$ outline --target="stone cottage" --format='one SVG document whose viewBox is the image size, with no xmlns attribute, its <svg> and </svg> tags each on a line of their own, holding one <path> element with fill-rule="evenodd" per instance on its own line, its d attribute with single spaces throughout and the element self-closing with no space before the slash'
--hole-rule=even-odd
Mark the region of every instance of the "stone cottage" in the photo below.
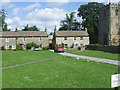
<svg viewBox="0 0 120 90">
<path fill-rule="evenodd" d="M 49 45 L 49 41 L 48 36 L 46 30 L 45 32 L 43 31 L 16 31 L 18 32 L 14 31 L 2 31 L 4 32 L 0 32 L 0 43 L 1 41 L 0 47 L 4 46 L 6 48 L 4 49 L 9 49 L 10 45 L 12 48 L 12 49 L 16 49 L 16 45 L 19 44 L 23 44 L 24 46 L 25 49 L 27 43 L 33 43 L 31 42 L 35 43 L 41 47 L 39 48 L 46 47 Z"/>
<path fill-rule="evenodd" d="M 56 31 L 56 27 L 54 30 L 53 41 L 53 46 L 54 48 L 57 43 L 57 45 L 64 44 L 64 47 L 76 47 L 77 48 L 79 46 L 84 45 L 88 45 L 89 43 L 89 36 L 87 32 L 87 28 L 85 31 Z"/>
</svg>

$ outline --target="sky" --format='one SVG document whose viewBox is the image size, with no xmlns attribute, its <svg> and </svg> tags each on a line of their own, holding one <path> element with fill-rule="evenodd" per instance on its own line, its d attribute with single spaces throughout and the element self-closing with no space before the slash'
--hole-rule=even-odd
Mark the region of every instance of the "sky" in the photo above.
<svg viewBox="0 0 120 90">
<path fill-rule="evenodd" d="M 44 31 L 46 26 L 48 33 L 53 32 L 54 30 L 55 25 L 57 26 L 57 30 L 59 29 L 60 25 L 60 21 L 65 19 L 66 14 L 69 14 L 74 11 L 75 12 L 76 12 L 75 16 L 79 22 L 82 22 L 82 18 L 77 16 L 78 11 L 77 11 L 80 6 L 80 5 L 87 4 L 89 2 L 98 2 L 106 4 L 109 2 L 113 2 L 115 3 L 119 1 L 117 0 L 61 0 L 58 2 L 57 2 L 58 0 L 26 0 L 2 0 L 2 2 L 0 2 L 0 9 L 4 8 L 7 12 L 8 14 L 5 20 L 8 25 L 8 29 L 11 29 L 11 31 L 15 31 L 16 26 L 18 29 L 19 30 L 23 29 L 27 24 L 30 26 L 37 26 L 37 27 L 40 31 Z"/>
</svg>

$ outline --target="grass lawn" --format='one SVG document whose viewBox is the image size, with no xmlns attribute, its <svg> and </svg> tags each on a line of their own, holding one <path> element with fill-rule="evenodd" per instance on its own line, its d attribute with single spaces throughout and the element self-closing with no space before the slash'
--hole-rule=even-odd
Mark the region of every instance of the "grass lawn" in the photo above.
<svg viewBox="0 0 120 90">
<path fill-rule="evenodd" d="M 2 88 L 110 88 L 111 86 L 111 75 L 112 75 L 118 71 L 118 66 L 114 65 L 107 64 L 103 63 L 93 62 L 95 61 L 84 62 L 84 59 L 80 59 L 78 60 L 75 58 L 61 56 L 58 58 L 53 59 L 45 61 L 39 62 L 34 63 L 16 67 L 5 69 L 2 70 Z M 35 61 L 47 58 L 59 56 L 58 54 L 53 52 L 47 51 L 3 51 L 3 60 L 2 58 L 3 63 L 3 67 L 23 63 L 33 61 Z"/>
<path fill-rule="evenodd" d="M 111 53 L 102 51 L 92 50 L 78 51 L 80 50 L 75 50 L 71 51 L 66 51 L 66 52 L 79 55 L 87 56 L 91 57 L 102 58 L 115 60 L 120 60 L 120 59 L 118 59 L 118 55 L 120 55 L 120 54 L 116 53 Z"/>
</svg>

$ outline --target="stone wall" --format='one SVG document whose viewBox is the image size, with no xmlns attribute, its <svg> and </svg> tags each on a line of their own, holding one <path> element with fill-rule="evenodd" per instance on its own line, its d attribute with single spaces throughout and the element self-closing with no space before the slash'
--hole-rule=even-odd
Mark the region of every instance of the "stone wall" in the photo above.
<svg viewBox="0 0 120 90">
<path fill-rule="evenodd" d="M 120 53 L 120 46 L 102 46 L 98 47 L 94 50 L 106 51 L 107 52 L 116 53 Z"/>
</svg>

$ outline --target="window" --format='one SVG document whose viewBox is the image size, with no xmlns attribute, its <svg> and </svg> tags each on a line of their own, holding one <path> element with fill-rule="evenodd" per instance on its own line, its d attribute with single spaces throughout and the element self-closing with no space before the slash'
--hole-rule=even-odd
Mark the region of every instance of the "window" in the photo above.
<svg viewBox="0 0 120 90">
<path fill-rule="evenodd" d="M 15 49 L 16 47 L 16 45 L 12 45 L 12 49 Z"/>
<path fill-rule="evenodd" d="M 115 10 L 115 15 L 118 15 L 118 9 Z"/>
<path fill-rule="evenodd" d="M 40 37 L 39 40 L 40 42 L 42 39 L 42 37 Z"/>
<path fill-rule="evenodd" d="M 9 49 L 9 45 L 6 45 L 6 49 Z"/>
<path fill-rule="evenodd" d="M 83 37 L 80 37 L 80 40 L 83 40 Z"/>
<path fill-rule="evenodd" d="M 40 44 L 40 48 L 42 48 L 42 44 Z"/>
<path fill-rule="evenodd" d="M 74 40 L 76 40 L 76 37 L 74 37 Z"/>
<path fill-rule="evenodd" d="M 6 41 L 7 42 L 9 42 L 9 38 L 7 36 Z"/>
<path fill-rule="evenodd" d="M 64 37 L 64 40 L 67 40 L 67 37 Z"/>
<path fill-rule="evenodd" d="M 23 42 L 26 42 L 26 37 L 24 37 L 23 40 Z"/>
</svg>

